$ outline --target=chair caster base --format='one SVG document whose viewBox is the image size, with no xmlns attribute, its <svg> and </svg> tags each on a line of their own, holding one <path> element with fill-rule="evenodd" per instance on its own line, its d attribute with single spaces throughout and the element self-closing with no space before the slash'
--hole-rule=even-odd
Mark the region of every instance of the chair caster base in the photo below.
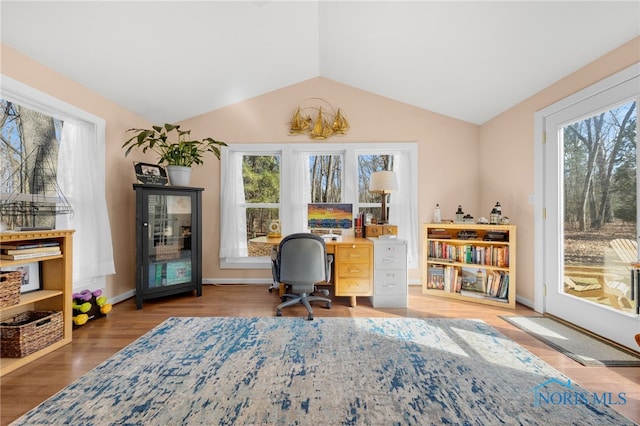
<svg viewBox="0 0 640 426">
<path fill-rule="evenodd" d="M 282 312 L 281 310 L 277 310 L 276 312 L 276 316 L 280 317 L 281 315 L 282 317 Z"/>
<path fill-rule="evenodd" d="M 307 318 L 309 321 L 312 321 L 314 318 L 312 314 L 309 314 Z"/>
<path fill-rule="evenodd" d="M 330 302 L 328 302 L 325 304 L 325 308 L 330 309 L 331 309 L 332 305 Z"/>
</svg>

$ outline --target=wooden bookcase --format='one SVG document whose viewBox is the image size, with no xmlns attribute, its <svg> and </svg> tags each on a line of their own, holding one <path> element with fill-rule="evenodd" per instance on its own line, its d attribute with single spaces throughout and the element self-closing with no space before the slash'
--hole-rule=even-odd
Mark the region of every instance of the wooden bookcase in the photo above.
<svg viewBox="0 0 640 426">
<path fill-rule="evenodd" d="M 512 225 L 485 225 L 469 223 L 457 223 L 453 224 L 423 224 L 422 289 L 424 294 L 434 295 L 513 309 L 515 309 L 516 283 L 516 227 Z"/>
<path fill-rule="evenodd" d="M 49 230 L 47 231 L 10 232 L 0 234 L 0 243 L 5 244 L 20 242 L 36 242 L 40 240 L 57 240 L 60 244 L 61 254 L 57 255 L 20 260 L 0 260 L 0 269 L 7 267 L 18 266 L 40 261 L 41 271 L 40 281 L 43 289 L 21 295 L 19 303 L 8 307 L 0 308 L 0 322 L 26 311 L 61 311 L 63 315 L 63 338 L 56 342 L 32 354 L 19 358 L 0 358 L 0 377 L 43 356 L 71 342 L 72 338 L 72 240 L 73 230 Z"/>
</svg>

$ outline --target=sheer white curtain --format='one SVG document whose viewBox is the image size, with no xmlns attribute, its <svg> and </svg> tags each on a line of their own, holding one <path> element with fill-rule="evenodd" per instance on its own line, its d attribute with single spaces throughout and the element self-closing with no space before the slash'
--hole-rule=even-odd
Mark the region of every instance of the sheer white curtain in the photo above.
<svg viewBox="0 0 640 426">
<path fill-rule="evenodd" d="M 291 153 L 291 159 L 288 163 L 291 167 L 291 178 L 287 180 L 290 186 L 288 191 L 282 192 L 292 198 L 288 202 L 281 205 L 288 205 L 292 208 L 281 208 L 280 212 L 280 216 L 283 220 L 283 232 L 286 234 L 305 231 L 308 227 L 307 220 L 307 205 L 311 200 L 309 162 L 309 154 L 299 151 L 293 150 Z M 286 188 L 286 182 L 283 181 L 283 187 Z"/>
<path fill-rule="evenodd" d="M 220 258 L 229 258 L 244 257 L 248 256 L 248 248 L 246 238 L 246 215 L 244 189 L 242 171 L 242 163 L 243 157 L 242 153 L 231 151 L 228 149 L 222 149 L 222 157 L 227 156 L 227 161 L 223 157 L 222 165 L 221 188 L 221 215 L 220 238 Z"/>
<path fill-rule="evenodd" d="M 389 205 L 389 222 L 398 225 L 398 237 L 408 241 L 408 267 L 411 269 L 418 268 L 419 259 L 418 250 L 419 222 L 418 218 L 417 197 L 417 173 L 415 156 L 411 156 L 411 151 L 404 151 L 394 156 L 394 170 L 397 176 L 399 190 L 391 194 L 392 201 Z"/>
<path fill-rule="evenodd" d="M 99 143 L 96 126 L 85 122 L 64 119 L 59 150 L 57 175 L 60 188 L 74 209 L 73 215 L 57 215 L 56 220 L 56 229 L 74 229 L 73 242 L 73 273 L 74 289 L 92 285 L 105 276 L 115 273 L 110 223 L 105 196 L 104 142 Z"/>
</svg>

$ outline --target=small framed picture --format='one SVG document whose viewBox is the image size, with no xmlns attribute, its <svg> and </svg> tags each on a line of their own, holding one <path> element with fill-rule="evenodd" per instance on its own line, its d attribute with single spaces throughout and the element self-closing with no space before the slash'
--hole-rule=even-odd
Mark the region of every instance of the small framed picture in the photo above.
<svg viewBox="0 0 640 426">
<path fill-rule="evenodd" d="M 160 165 L 140 162 L 134 162 L 134 167 L 136 175 L 137 181 L 142 184 L 161 185 L 168 185 L 168 179 L 166 169 Z"/>
<path fill-rule="evenodd" d="M 40 262 L 33 262 L 25 265 L 6 267 L 2 267 L 3 271 L 18 271 L 22 272 L 22 276 L 21 293 L 28 293 L 33 291 L 37 291 L 42 289 L 41 280 L 41 266 Z"/>
</svg>

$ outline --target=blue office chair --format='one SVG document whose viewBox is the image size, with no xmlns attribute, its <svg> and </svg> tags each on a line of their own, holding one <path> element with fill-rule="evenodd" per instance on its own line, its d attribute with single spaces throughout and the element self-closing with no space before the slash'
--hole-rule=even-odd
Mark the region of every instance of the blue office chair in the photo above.
<svg viewBox="0 0 640 426">
<path fill-rule="evenodd" d="M 282 308 L 300 303 L 307 308 L 309 320 L 313 320 L 313 312 L 310 302 L 317 301 L 324 301 L 326 308 L 331 308 L 331 300 L 324 297 L 317 296 L 313 293 L 320 291 L 327 297 L 330 291 L 324 289 L 319 291 L 316 287 L 317 283 L 330 281 L 330 265 L 326 250 L 326 244 L 321 237 L 308 233 L 296 233 L 286 237 L 280 242 L 275 264 L 275 274 L 277 282 L 290 286 L 290 292 L 282 296 L 283 303 L 277 305 L 276 316 L 281 316 Z"/>
</svg>

